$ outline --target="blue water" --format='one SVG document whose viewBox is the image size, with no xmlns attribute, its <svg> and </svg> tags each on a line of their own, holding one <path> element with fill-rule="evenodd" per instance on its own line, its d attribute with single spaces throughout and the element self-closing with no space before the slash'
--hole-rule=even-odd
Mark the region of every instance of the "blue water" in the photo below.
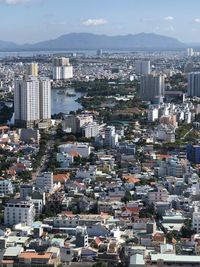
<svg viewBox="0 0 200 267">
<path fill-rule="evenodd" d="M 34 57 L 43 55 L 50 56 L 56 54 L 66 54 L 66 56 L 70 54 L 76 53 L 79 54 L 84 54 L 87 56 L 92 56 L 96 55 L 97 51 L 98 50 L 65 50 L 61 51 L 57 50 L 59 51 L 24 51 L 4 52 L 0 52 L 0 59 L 2 59 L 8 57 Z M 132 51 L 124 50 L 103 50 L 104 53 L 128 53 Z"/>
<path fill-rule="evenodd" d="M 68 113 L 71 111 L 75 111 L 82 108 L 82 106 L 77 102 L 75 101 L 83 95 L 82 93 L 76 93 L 74 89 L 69 89 L 65 90 L 66 92 L 71 93 L 75 93 L 76 95 L 77 96 L 70 97 L 65 94 L 59 94 L 60 89 L 52 89 L 51 94 L 51 111 L 52 115 L 55 114 L 57 114 L 61 112 L 64 113 Z"/>
<path fill-rule="evenodd" d="M 70 54 L 74 53 L 90 55 L 94 55 L 96 54 L 96 50 L 87 50 L 81 51 L 83 50 L 77 51 L 71 51 L 67 50 L 69 51 L 31 51 L 7 52 L 0 52 L 0 57 L 1 59 L 7 57 L 33 57 L 41 55 L 47 55 L 62 54 Z"/>
</svg>

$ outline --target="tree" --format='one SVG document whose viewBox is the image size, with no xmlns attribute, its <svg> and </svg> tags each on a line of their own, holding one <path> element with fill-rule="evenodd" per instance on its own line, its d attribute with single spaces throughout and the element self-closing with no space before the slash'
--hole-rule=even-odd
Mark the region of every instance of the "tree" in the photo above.
<svg viewBox="0 0 200 267">
<path fill-rule="evenodd" d="M 155 214 L 155 212 L 154 205 L 152 204 L 144 208 L 139 211 L 139 217 L 142 218 L 152 218 Z"/>
<path fill-rule="evenodd" d="M 94 165 L 96 161 L 98 158 L 95 153 L 91 152 L 89 156 L 89 157 L 88 161 L 92 164 L 90 165 Z"/>
<path fill-rule="evenodd" d="M 24 181 L 22 182 L 30 182 L 30 181 L 32 178 L 31 172 L 27 171 L 24 171 L 20 173 L 19 172 L 18 177 L 20 179 Z"/>
<path fill-rule="evenodd" d="M 167 233 L 166 235 L 166 239 L 168 243 L 172 243 L 172 240 L 175 239 L 176 241 L 180 239 L 180 232 L 179 232 L 175 230 L 172 231 Z"/>
<path fill-rule="evenodd" d="M 191 220 L 187 219 L 185 222 L 183 227 L 182 227 L 180 232 L 182 237 L 185 238 L 189 238 L 194 234 L 197 232 L 193 229 L 192 228 Z"/>
<path fill-rule="evenodd" d="M 132 196 L 129 191 L 126 191 L 124 197 L 120 200 L 125 203 L 126 203 L 132 200 Z"/>
<path fill-rule="evenodd" d="M 75 138 L 77 137 L 72 134 L 69 135 L 63 136 L 62 141 L 66 142 L 70 142 L 68 141 L 72 142 L 76 142 L 77 139 Z"/>
</svg>

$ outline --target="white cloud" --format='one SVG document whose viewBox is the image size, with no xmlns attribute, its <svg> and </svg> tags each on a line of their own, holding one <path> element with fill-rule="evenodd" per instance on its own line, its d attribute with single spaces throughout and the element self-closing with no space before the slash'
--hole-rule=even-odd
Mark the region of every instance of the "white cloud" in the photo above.
<svg viewBox="0 0 200 267">
<path fill-rule="evenodd" d="M 88 19 L 82 22 L 82 25 L 89 26 L 96 26 L 103 25 L 108 23 L 109 22 L 105 19 L 99 18 L 101 19 Z"/>
<path fill-rule="evenodd" d="M 200 23 L 200 18 L 195 18 L 194 21 L 196 23 Z"/>
<path fill-rule="evenodd" d="M 164 20 L 168 22 L 170 22 L 174 20 L 174 17 L 170 16 L 166 16 L 165 18 L 164 16 Z"/>
<path fill-rule="evenodd" d="M 8 5 L 13 5 L 24 4 L 32 2 L 36 2 L 39 0 L 0 0 L 1 3 L 4 3 Z"/>
</svg>

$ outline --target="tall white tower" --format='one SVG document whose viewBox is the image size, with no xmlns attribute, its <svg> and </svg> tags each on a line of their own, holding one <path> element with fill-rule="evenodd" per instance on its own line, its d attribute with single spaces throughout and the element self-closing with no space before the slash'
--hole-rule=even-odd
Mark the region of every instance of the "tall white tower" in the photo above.
<svg viewBox="0 0 200 267">
<path fill-rule="evenodd" d="M 42 120 L 44 122 L 49 122 L 51 119 L 51 83 L 50 79 L 46 78 L 40 78 L 39 82 L 39 86 L 40 104 L 40 120 Z"/>
<path fill-rule="evenodd" d="M 30 76 L 38 77 L 38 63 L 30 63 L 26 65 L 26 73 L 29 77 Z"/>
<path fill-rule="evenodd" d="M 187 55 L 188 57 L 192 57 L 194 55 L 194 51 L 193 48 L 188 48 L 187 51 Z"/>
<path fill-rule="evenodd" d="M 15 121 L 16 126 L 24 128 L 32 128 L 37 126 L 40 121 L 45 122 L 49 121 L 51 118 L 51 86 L 49 78 L 43 78 L 39 79 L 32 76 L 30 76 L 23 79 L 15 79 L 14 99 L 14 103 Z"/>
<path fill-rule="evenodd" d="M 72 78 L 73 78 L 73 67 L 70 63 L 68 58 L 62 57 L 58 57 L 53 59 L 53 79 L 56 80 L 66 80 Z"/>
<path fill-rule="evenodd" d="M 35 123 L 39 122 L 39 80 L 34 77 L 28 77 L 26 80 L 22 79 L 18 79 L 15 81 L 14 100 L 15 122 L 16 125 L 20 127 L 31 128 L 29 127 L 34 127 Z"/>
</svg>

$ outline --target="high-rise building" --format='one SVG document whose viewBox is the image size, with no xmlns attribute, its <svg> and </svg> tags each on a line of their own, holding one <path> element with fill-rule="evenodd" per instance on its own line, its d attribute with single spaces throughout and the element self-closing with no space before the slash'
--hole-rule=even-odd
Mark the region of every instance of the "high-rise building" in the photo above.
<svg viewBox="0 0 200 267">
<path fill-rule="evenodd" d="M 63 57 L 57 57 L 53 58 L 53 66 L 65 66 L 70 65 L 69 60 L 69 58 Z"/>
<path fill-rule="evenodd" d="M 49 79 L 45 78 L 40 78 L 39 89 L 40 108 L 40 119 L 42 122 L 46 122 L 50 123 L 51 117 L 51 83 Z"/>
<path fill-rule="evenodd" d="M 73 67 L 70 63 L 68 58 L 62 57 L 58 57 L 53 59 L 53 79 L 56 80 L 66 80 L 72 78 L 73 78 Z"/>
<path fill-rule="evenodd" d="M 194 51 L 193 48 L 188 48 L 187 51 L 187 55 L 188 57 L 192 57 L 194 55 Z"/>
<path fill-rule="evenodd" d="M 152 73 L 151 72 L 151 68 L 150 61 L 148 60 L 138 60 L 137 62 L 136 60 L 135 70 L 136 74 L 140 75 L 144 75 Z"/>
<path fill-rule="evenodd" d="M 20 127 L 29 128 L 35 126 L 35 124 L 39 122 L 39 81 L 37 78 L 33 77 L 28 77 L 30 78 L 22 79 L 18 79 L 15 81 L 14 100 L 15 122 L 16 125 Z"/>
<path fill-rule="evenodd" d="M 26 73 L 29 77 L 30 76 L 38 77 L 38 64 L 36 63 L 30 63 L 26 65 Z"/>
<path fill-rule="evenodd" d="M 188 74 L 188 96 L 194 97 L 192 96 L 195 96 L 200 97 L 200 72 L 192 72 Z"/>
<path fill-rule="evenodd" d="M 14 100 L 15 122 L 16 126 L 24 128 L 31 128 L 36 126 L 40 121 L 45 122 L 50 122 L 51 118 L 51 84 L 49 78 L 43 78 L 39 79 L 32 76 L 30 76 L 23 79 L 15 79 Z"/>
<path fill-rule="evenodd" d="M 98 49 L 97 52 L 97 56 L 102 56 L 103 52 L 103 50 L 102 49 Z"/>
<path fill-rule="evenodd" d="M 154 103 L 158 103 L 161 102 L 164 96 L 165 88 L 165 79 L 163 75 L 155 75 L 151 74 L 149 75 L 145 75 L 141 77 L 140 92 L 140 97 L 142 101 L 150 101 Z"/>
</svg>

